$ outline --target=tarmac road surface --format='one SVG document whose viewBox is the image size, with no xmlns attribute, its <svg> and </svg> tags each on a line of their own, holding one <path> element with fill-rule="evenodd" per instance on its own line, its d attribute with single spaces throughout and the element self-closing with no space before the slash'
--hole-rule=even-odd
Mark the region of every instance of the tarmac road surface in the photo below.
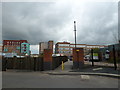
<svg viewBox="0 0 120 90">
<path fill-rule="evenodd" d="M 3 78 L 2 76 L 3 81 L 2 86 L 4 88 L 118 88 L 118 79 L 116 78 L 106 77 L 100 76 L 78 75 L 52 75 L 46 74 L 39 72 L 3 72 Z"/>
</svg>

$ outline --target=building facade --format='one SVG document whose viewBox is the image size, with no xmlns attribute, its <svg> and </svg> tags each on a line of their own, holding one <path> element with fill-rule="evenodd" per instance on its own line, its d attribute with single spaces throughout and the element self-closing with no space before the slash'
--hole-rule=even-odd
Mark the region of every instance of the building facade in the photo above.
<svg viewBox="0 0 120 90">
<path fill-rule="evenodd" d="M 30 55 L 30 44 L 28 43 L 22 43 L 21 46 L 21 54 L 24 55 Z"/>
<path fill-rule="evenodd" d="M 23 54 L 21 52 L 21 44 L 24 43 L 28 43 L 28 41 L 26 40 L 3 40 L 3 53 L 14 53 L 18 55 L 19 55 Z"/>
<path fill-rule="evenodd" d="M 0 46 L 0 53 L 2 53 L 2 50 L 3 46 L 1 44 Z"/>
<path fill-rule="evenodd" d="M 69 56 L 71 55 L 71 51 L 70 44 L 69 42 L 58 42 L 57 44 L 56 42 L 55 49 L 55 53 L 58 54 Z"/>
<path fill-rule="evenodd" d="M 53 51 L 53 41 L 51 40 L 52 41 L 44 42 L 40 42 L 39 45 L 39 54 L 40 54 L 44 53 L 44 49 L 52 49 Z"/>
<path fill-rule="evenodd" d="M 2 57 L 2 50 L 3 46 L 1 44 L 0 46 L 0 60 Z"/>
<path fill-rule="evenodd" d="M 75 44 L 71 44 L 70 42 L 58 42 L 57 44 L 56 42 L 55 48 L 55 52 L 56 54 L 60 54 L 68 56 L 72 56 L 73 52 L 73 48 L 75 48 Z M 103 48 L 107 46 L 101 45 L 94 45 L 80 44 L 76 44 L 76 48 L 83 48 L 84 52 L 84 55 L 87 55 L 90 50 L 96 48 Z"/>
</svg>

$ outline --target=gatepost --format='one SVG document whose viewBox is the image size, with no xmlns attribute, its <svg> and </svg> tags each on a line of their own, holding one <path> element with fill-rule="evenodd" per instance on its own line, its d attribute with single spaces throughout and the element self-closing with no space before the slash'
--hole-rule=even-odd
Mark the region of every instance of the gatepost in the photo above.
<svg viewBox="0 0 120 90">
<path fill-rule="evenodd" d="M 43 62 L 43 66 L 44 68 L 42 69 L 47 70 L 52 70 L 52 56 L 53 50 L 51 49 L 44 49 Z"/>
<path fill-rule="evenodd" d="M 75 49 L 74 47 L 73 52 L 73 69 L 80 69 L 84 67 L 84 53 L 83 48 L 77 48 Z"/>
</svg>

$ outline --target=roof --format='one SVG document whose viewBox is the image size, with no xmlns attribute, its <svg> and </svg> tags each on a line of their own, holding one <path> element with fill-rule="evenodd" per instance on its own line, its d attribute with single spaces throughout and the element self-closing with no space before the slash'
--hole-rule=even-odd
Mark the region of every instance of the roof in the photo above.
<svg viewBox="0 0 120 90">
<path fill-rule="evenodd" d="M 55 44 L 70 44 L 70 42 L 58 42 Z"/>
<path fill-rule="evenodd" d="M 87 45 L 85 44 L 75 44 L 78 45 Z M 72 45 L 76 45 L 74 44 L 69 44 Z"/>
<path fill-rule="evenodd" d="M 28 41 L 26 40 L 3 40 L 3 45 L 7 45 L 7 42 L 12 42 L 16 43 L 17 42 L 24 43 L 22 42 L 28 43 Z"/>
<path fill-rule="evenodd" d="M 3 42 L 11 41 L 14 42 L 27 42 L 27 40 L 3 40 Z"/>
</svg>

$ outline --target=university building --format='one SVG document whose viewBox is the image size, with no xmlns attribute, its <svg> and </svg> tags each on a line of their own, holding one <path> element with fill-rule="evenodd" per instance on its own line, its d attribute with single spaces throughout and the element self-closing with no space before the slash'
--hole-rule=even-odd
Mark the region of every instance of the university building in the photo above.
<svg viewBox="0 0 120 90">
<path fill-rule="evenodd" d="M 57 44 L 56 42 L 55 48 L 55 52 L 56 54 L 60 54 L 68 56 L 72 56 L 72 51 L 74 47 L 75 49 L 75 44 L 73 44 L 69 42 L 58 42 Z M 84 55 L 87 55 L 90 50 L 96 48 L 103 48 L 107 46 L 103 45 L 94 45 L 80 44 L 76 44 L 76 48 L 83 48 L 84 50 Z"/>
<path fill-rule="evenodd" d="M 71 53 L 70 43 L 68 42 L 58 42 L 57 44 L 56 42 L 55 49 L 55 53 L 58 54 L 62 54 L 68 56 L 69 56 L 73 53 Z"/>
<path fill-rule="evenodd" d="M 7 54 L 8 53 L 13 53 L 17 55 L 27 55 L 25 54 L 30 55 L 30 45 L 27 40 L 3 40 L 3 53 Z"/>
</svg>

